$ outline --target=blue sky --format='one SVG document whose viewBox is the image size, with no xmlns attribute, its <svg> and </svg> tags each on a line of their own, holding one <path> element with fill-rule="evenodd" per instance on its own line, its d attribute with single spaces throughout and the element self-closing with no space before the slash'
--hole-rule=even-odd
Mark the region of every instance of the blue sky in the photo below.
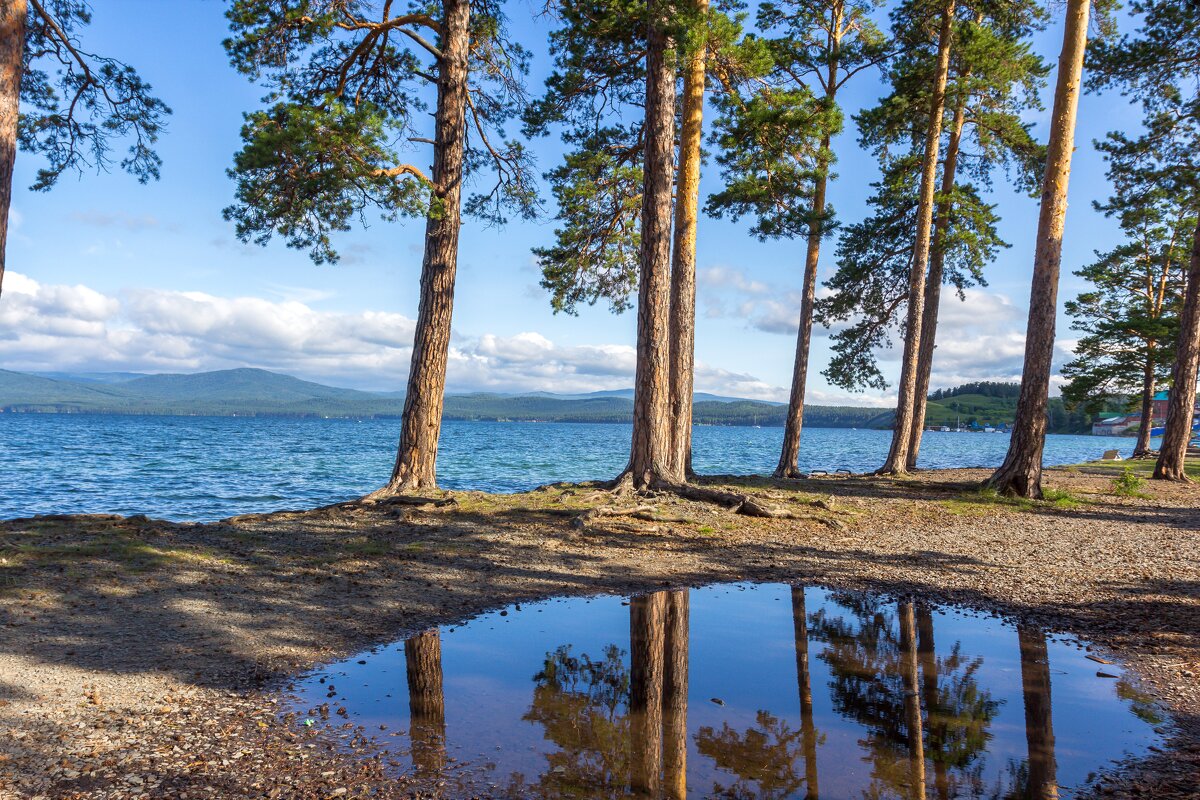
<svg viewBox="0 0 1200 800">
<path fill-rule="evenodd" d="M 235 366 L 263 367 L 343 386 L 395 391 L 404 387 L 416 307 L 423 225 L 372 220 L 368 228 L 338 237 L 342 263 L 315 267 L 304 254 L 275 243 L 265 248 L 241 244 L 221 215 L 234 189 L 225 172 L 237 147 L 241 114 L 256 106 L 262 92 L 230 68 L 220 44 L 226 33 L 223 2 L 209 0 L 106 0 L 97 3 L 87 47 L 131 62 L 174 111 L 159 149 L 164 161 L 162 180 L 143 187 L 123 173 L 68 175 L 49 194 L 26 191 L 40 162 L 27 154 L 18 155 L 6 282 L 0 304 L 0 368 L 22 370 L 186 372 Z M 492 229 L 471 222 L 463 229 L 449 390 L 578 391 L 631 386 L 635 316 L 597 307 L 573 317 L 552 314 L 529 249 L 551 241 L 553 219 Z M 783 400 L 791 377 L 803 245 L 799 242 L 760 242 L 748 235 L 744 224 L 702 218 L 698 235 L 699 297 L 697 390 Z M 1015 379 L 1019 374 L 1038 208 L 1035 201 L 1012 191 L 1001 177 L 991 198 L 1002 217 L 1001 235 L 1012 244 L 988 270 L 990 286 L 970 293 L 964 305 L 947 292 L 933 381 L 937 387 L 975 379 Z M 1083 288 L 1071 272 L 1119 240 L 1115 225 L 1090 207 L 1110 191 L 1092 141 L 1113 128 L 1135 129 L 1141 114 L 1120 96 L 1083 97 L 1070 190 L 1060 304 Z M 861 219 L 876 171 L 871 155 L 858 150 L 852 125 L 835 145 L 840 159 L 830 199 L 843 223 Z M 534 54 L 530 85 L 539 88 L 550 66 L 544 45 L 549 23 L 535 15 L 541 4 L 518 2 L 510 5 L 514 32 Z M 819 373 L 828 359 L 828 338 L 818 329 L 810 385 L 811 402 L 885 403 L 891 393 L 848 394 L 827 384 Z M 844 96 L 848 113 L 873 102 L 883 89 L 878 73 L 863 73 Z M 1061 43 L 1058 20 L 1035 40 L 1039 51 L 1054 64 Z M 554 140 L 533 142 L 540 172 L 555 165 L 559 150 Z M 720 187 L 718 170 L 709 162 L 701 176 L 704 196 Z M 822 279 L 834 271 L 832 241 L 820 259 Z M 1068 352 L 1073 334 L 1060 314 L 1060 352 Z M 886 375 L 895 378 L 895 352 L 882 354 Z M 1045 135 L 1046 112 L 1030 120 Z"/>
</svg>

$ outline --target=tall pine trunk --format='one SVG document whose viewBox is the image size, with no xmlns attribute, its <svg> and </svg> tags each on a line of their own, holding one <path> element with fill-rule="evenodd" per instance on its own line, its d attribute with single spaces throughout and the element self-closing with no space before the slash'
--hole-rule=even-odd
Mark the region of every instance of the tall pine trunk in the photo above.
<svg viewBox="0 0 1200 800">
<path fill-rule="evenodd" d="M 1046 640 L 1041 632 L 1024 625 L 1018 625 L 1018 631 L 1028 754 L 1028 788 L 1025 796 L 1034 800 L 1053 800 L 1058 797 L 1054 736 L 1051 709 L 1051 687 Z"/>
<path fill-rule="evenodd" d="M 1166 423 L 1163 440 L 1153 474 L 1153 478 L 1188 482 L 1185 469 L 1187 447 L 1191 436 L 1195 402 L 1198 366 L 1200 358 L 1200 225 L 1194 235 L 1183 308 L 1181 312 L 1180 325 L 1173 368 Z"/>
<path fill-rule="evenodd" d="M 439 631 L 433 629 L 409 638 L 404 645 L 410 712 L 410 741 L 414 767 L 418 773 L 427 776 L 436 776 L 444 769 L 446 760 L 445 736 L 446 732 L 443 678 Z"/>
<path fill-rule="evenodd" d="M 952 210 L 951 195 L 955 186 L 957 166 L 965 120 L 965 96 L 956 105 L 943 166 L 942 183 L 934 223 L 929 269 L 925 285 L 925 292 L 918 359 L 916 389 L 914 395 L 914 411 L 906 466 L 910 471 L 916 468 L 924 427 L 940 307 L 940 297 L 944 274 L 945 246 Z"/>
<path fill-rule="evenodd" d="M 920 688 L 918 680 L 918 657 L 913 603 L 901 602 L 898 609 L 900 633 L 900 643 L 901 675 L 904 687 L 904 711 L 910 762 L 909 786 L 912 798 L 924 800 L 926 794 L 926 784 L 924 746 Z"/>
<path fill-rule="evenodd" d="M 805 800 L 819 800 L 819 780 L 817 764 L 817 748 L 818 732 L 815 726 L 809 655 L 805 594 L 803 586 L 793 586 L 791 592 L 797 671 L 801 718 L 801 741 L 805 764 Z"/>
<path fill-rule="evenodd" d="M 693 407 L 696 283 L 696 245 L 707 39 L 702 35 L 688 61 L 683 78 L 682 125 L 680 137 L 674 228 L 674 249 L 671 276 L 670 317 L 670 396 L 672 471 L 687 478 L 692 474 L 691 445 Z M 708 0 L 696 0 L 696 8 L 702 19 L 708 8 Z"/>
<path fill-rule="evenodd" d="M 780 459 L 774 474 L 777 478 L 792 478 L 802 476 L 798 465 L 802 433 L 807 373 L 810 353 L 813 322 L 813 310 L 823 224 L 820 218 L 825 209 L 828 178 L 828 158 L 822 158 L 812 200 L 813 219 L 809 224 L 794 369 Z M 831 138 L 825 135 L 821 142 L 822 153 L 828 153 Z"/>
<path fill-rule="evenodd" d="M 687 721 L 689 634 L 689 589 L 666 592 L 666 613 L 664 651 L 663 698 L 663 750 L 664 794 L 667 800 L 684 800 L 687 796 Z"/>
<path fill-rule="evenodd" d="M 1155 365 L 1154 348 L 1151 344 L 1143 369 L 1143 379 L 1141 409 L 1141 422 L 1133 455 L 1138 456 L 1150 452 L 1151 431 L 1153 427 L 1153 398 L 1155 391 Z"/>
<path fill-rule="evenodd" d="M 465 137 L 465 112 L 467 103 L 470 8 L 469 0 L 444 0 L 435 121 L 434 161 L 432 171 L 437 207 L 427 220 L 420 286 L 421 290 L 411 364 L 402 418 L 401 435 L 394 470 L 387 487 L 371 496 L 385 496 L 402 492 L 436 487 L 436 459 L 443 408 L 461 219 L 461 200 Z"/>
<path fill-rule="evenodd" d="M 657 797 L 661 787 L 663 712 L 664 643 L 666 614 L 666 592 L 658 592 L 633 598 L 630 603 L 630 650 L 631 656 L 629 706 L 631 729 L 631 787 L 635 797 Z"/>
<path fill-rule="evenodd" d="M 645 145 L 638 309 L 637 348 L 630 471 L 634 489 L 646 489 L 661 481 L 678 484 L 685 479 L 672 462 L 669 375 L 670 343 L 669 338 L 670 274 L 675 103 L 675 70 L 673 52 L 666 31 L 671 6 L 662 0 L 650 3 L 651 22 L 647 43 L 647 73 L 644 135 Z"/>
<path fill-rule="evenodd" d="M 831 140 L 827 134 L 822 139 L 816 180 L 811 208 L 812 218 L 809 224 L 794 368 L 780 459 L 773 475 L 778 478 L 800 477 L 799 458 L 802 434 L 808 364 L 810 355 L 814 300 L 827 191 Z M 836 102 L 837 77 L 840 66 L 840 35 L 834 32 L 840 30 L 840 14 L 833 19 L 827 41 L 828 55 L 825 104 L 831 108 Z"/>
<path fill-rule="evenodd" d="M 943 755 L 948 717 L 941 708 L 939 686 L 938 664 L 934 639 L 934 627 L 932 614 L 929 605 L 922 603 L 917 606 L 916 617 L 923 701 L 928 722 L 928 737 L 930 756 L 935 771 L 934 784 L 937 800 L 949 800 L 950 790 L 946 759 Z"/>
<path fill-rule="evenodd" d="M 1054 349 L 1057 300 L 1068 187 L 1090 7 L 1090 0 L 1068 0 L 1063 48 L 1060 56 L 1045 175 L 1043 183 L 1021 387 L 1008 453 L 1004 462 L 987 483 L 1003 495 L 1041 499 L 1042 457 L 1046 432 L 1049 383 Z"/>
<path fill-rule="evenodd" d="M 0 291 L 2 287 L 5 268 L 8 226 L 12 195 L 14 168 L 17 146 L 20 88 L 22 77 L 27 8 L 26 0 L 5 0 L 0 6 Z"/>
<path fill-rule="evenodd" d="M 913 426 L 917 385 L 917 363 L 921 339 L 925 281 L 929 258 L 937 172 L 955 7 L 955 0 L 947 0 L 943 8 L 938 41 L 938 57 L 925 140 L 917 218 L 917 229 L 909 280 L 908 305 L 902 366 L 892 441 L 885 464 L 877 471 L 881 474 L 901 474 L 907 471 L 911 432 Z"/>
</svg>

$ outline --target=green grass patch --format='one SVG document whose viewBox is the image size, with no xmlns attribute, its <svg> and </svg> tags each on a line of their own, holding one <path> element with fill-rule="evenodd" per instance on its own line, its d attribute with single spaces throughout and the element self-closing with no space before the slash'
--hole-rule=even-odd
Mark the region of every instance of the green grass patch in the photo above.
<svg viewBox="0 0 1200 800">
<path fill-rule="evenodd" d="M 1071 465 L 1067 469 L 1085 470 L 1089 472 L 1110 473 L 1114 475 L 1122 475 L 1127 470 L 1140 477 L 1148 478 L 1152 475 L 1155 465 L 1155 459 L 1143 458 L 1120 461 L 1094 461 Z M 1200 459 L 1192 457 L 1185 460 L 1185 472 L 1190 478 L 1200 479 Z"/>
<path fill-rule="evenodd" d="M 1038 501 L 1004 496 L 991 487 L 982 487 L 968 491 L 940 504 L 953 513 L 964 515 L 982 514 L 997 507 L 1010 508 L 1021 511 L 1037 512 L 1049 509 L 1064 510 L 1074 510 L 1082 507 L 1088 503 L 1069 492 L 1051 487 L 1043 489 L 1043 499 Z"/>
<path fill-rule="evenodd" d="M 82 564 L 109 563 L 134 572 L 157 569 L 172 564 L 210 565 L 231 562 L 213 550 L 193 547 L 165 547 L 151 542 L 139 533 L 111 530 L 71 540 L 48 539 L 41 530 L 10 533 L 0 539 L 0 568 L 10 573 L 26 567 L 51 566 L 73 569 Z"/>
</svg>

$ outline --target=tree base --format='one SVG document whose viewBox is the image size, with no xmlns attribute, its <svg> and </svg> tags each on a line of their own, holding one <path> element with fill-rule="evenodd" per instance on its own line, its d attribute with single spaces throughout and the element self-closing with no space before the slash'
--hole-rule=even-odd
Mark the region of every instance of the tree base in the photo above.
<svg viewBox="0 0 1200 800">
<path fill-rule="evenodd" d="M 1000 496 L 1035 500 L 1043 500 L 1043 494 L 1041 484 L 1041 470 L 1028 470 L 1002 467 L 987 480 L 982 486 L 995 490 Z"/>
<path fill-rule="evenodd" d="M 797 467 L 777 467 L 772 477 L 783 480 L 797 480 L 806 479 L 808 476 L 801 472 Z"/>
<path fill-rule="evenodd" d="M 1186 472 L 1184 466 L 1164 465 L 1161 461 L 1156 465 L 1152 475 L 1152 479 L 1159 480 L 1164 480 L 1185 483 L 1191 483 L 1193 482 Z"/>
</svg>

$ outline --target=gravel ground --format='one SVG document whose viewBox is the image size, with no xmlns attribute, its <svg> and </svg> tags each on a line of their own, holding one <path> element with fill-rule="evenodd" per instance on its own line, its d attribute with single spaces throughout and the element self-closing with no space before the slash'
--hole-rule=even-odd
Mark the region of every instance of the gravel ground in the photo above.
<svg viewBox="0 0 1200 800">
<path fill-rule="evenodd" d="M 1061 469 L 1048 474 L 1053 501 L 1011 504 L 978 492 L 982 470 L 924 472 L 908 480 L 832 477 L 782 484 L 763 479 L 711 479 L 793 518 L 754 518 L 709 504 L 670 497 L 651 498 L 635 515 L 579 515 L 612 498 L 591 487 L 548 487 L 525 495 L 446 494 L 442 505 L 344 505 L 316 511 L 245 516 L 205 526 L 116 517 L 46 517 L 0 523 L 0 731 L 0 797 L 160 798 L 422 796 L 425 790 L 397 779 L 366 737 L 358 737 L 355 756 L 277 712 L 277 689 L 297 672 L 431 625 L 456 622 L 495 606 L 559 595 L 618 593 L 737 580 L 797 582 L 925 597 L 1010 615 L 1085 638 L 1126 663 L 1143 688 L 1157 697 L 1173 719 L 1166 748 L 1101 780 L 1095 794 L 1106 797 L 1200 798 L 1200 488 L 1146 483 L 1142 497 L 1117 497 L 1110 478 Z"/>
</svg>

